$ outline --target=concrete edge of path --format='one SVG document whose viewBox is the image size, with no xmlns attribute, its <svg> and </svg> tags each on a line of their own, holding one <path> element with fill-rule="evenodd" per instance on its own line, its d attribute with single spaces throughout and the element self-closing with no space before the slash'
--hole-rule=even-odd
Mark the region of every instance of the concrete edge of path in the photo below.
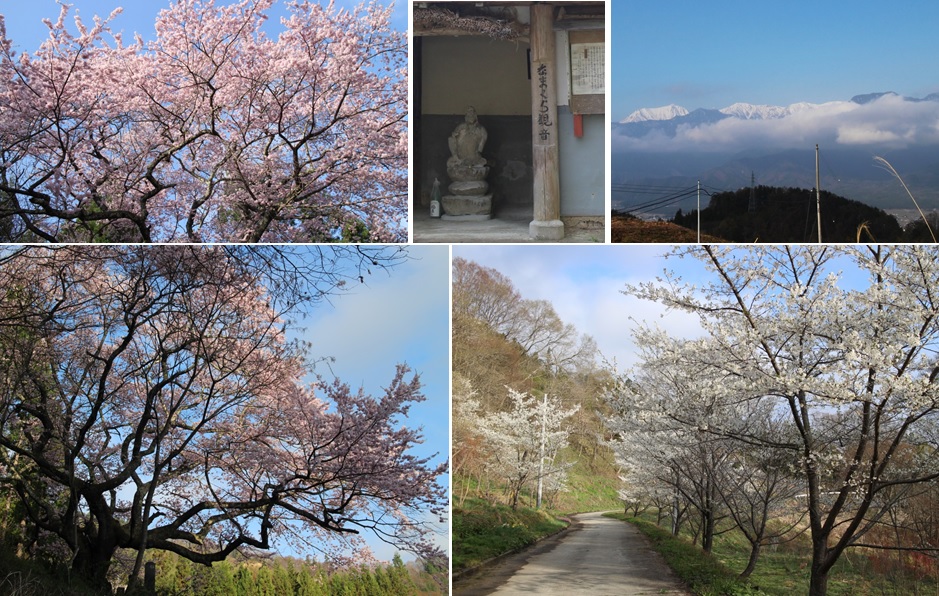
<svg viewBox="0 0 939 596">
<path fill-rule="evenodd" d="M 452 572 L 450 580 L 454 583 L 461 579 L 465 579 L 499 563 L 508 558 L 535 547 L 553 538 L 558 538 L 563 534 L 571 530 L 575 523 L 571 516 L 562 516 L 557 518 L 568 523 L 566 526 L 552 533 L 543 536 L 531 543 L 505 552 L 485 560 L 472 567 L 467 568 L 456 572 Z"/>
</svg>

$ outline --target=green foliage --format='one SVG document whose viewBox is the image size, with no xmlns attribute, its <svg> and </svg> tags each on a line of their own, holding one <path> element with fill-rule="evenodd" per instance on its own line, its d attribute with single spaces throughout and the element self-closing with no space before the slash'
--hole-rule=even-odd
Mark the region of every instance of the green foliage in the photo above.
<svg viewBox="0 0 939 596">
<path fill-rule="evenodd" d="M 700 596 L 728 595 L 733 596 L 789 596 L 807 593 L 812 546 L 807 536 L 803 534 L 765 549 L 753 574 L 745 581 L 735 575 L 746 566 L 750 546 L 738 531 L 725 532 L 716 537 L 712 553 L 708 555 L 692 543 L 688 536 L 672 537 L 670 532 L 644 519 L 628 518 L 619 513 L 607 515 L 633 523 L 649 538 L 654 549 L 660 553 L 672 569 Z M 830 596 L 886 596 L 933 595 L 939 592 L 939 571 L 933 566 L 928 569 L 909 564 L 915 558 L 903 553 L 857 549 L 846 553 L 831 571 L 828 592 Z"/>
<path fill-rule="evenodd" d="M 652 523 L 634 518 L 627 518 L 630 522 L 635 524 L 651 542 L 656 551 L 662 555 L 667 563 L 684 583 L 688 585 L 697 596 L 715 596 L 719 595 L 740 596 L 758 595 L 763 593 L 746 582 L 738 578 L 736 574 L 713 555 L 705 552 L 682 537 L 675 537 L 669 532 Z M 617 519 L 628 520 L 622 513 L 606 514 Z"/>
<path fill-rule="evenodd" d="M 911 243 L 933 243 L 933 234 L 939 236 L 939 212 L 933 211 L 926 214 L 926 219 L 918 218 L 907 224 L 904 228 L 904 232 L 903 241 Z"/>
<path fill-rule="evenodd" d="M 76 578 L 71 578 L 60 570 L 52 569 L 42 561 L 36 560 L 26 560 L 18 557 L 4 547 L 0 547 L 0 594 L 15 596 L 100 596 L 96 592 Z"/>
<path fill-rule="evenodd" d="M 453 550 L 453 569 L 459 570 L 473 567 L 495 556 L 515 550 L 531 544 L 540 538 L 558 532 L 567 524 L 543 512 L 519 507 L 516 511 L 507 506 L 491 504 L 481 499 L 468 499 L 463 507 L 454 507 L 452 540 Z"/>
<path fill-rule="evenodd" d="M 347 223 L 343 226 L 340 237 L 337 241 L 345 243 L 365 243 L 370 241 L 370 232 L 366 224 L 361 219 L 356 221 Z"/>
<path fill-rule="evenodd" d="M 411 564 L 405 564 L 397 554 L 391 563 L 376 567 L 361 567 L 328 572 L 324 567 L 287 558 L 268 560 L 227 560 L 208 566 L 196 564 L 167 551 L 148 551 L 147 559 L 157 564 L 156 596 L 329 596 L 345 594 L 355 596 L 404 596 L 445 593 L 447 582 L 440 579 L 441 572 L 446 576 L 447 570 L 436 569 L 429 563 L 422 569 Z M 5 548 L 0 548 L 0 594 L 15 596 L 106 596 L 63 574 L 57 573 L 38 561 L 20 559 Z"/>
<path fill-rule="evenodd" d="M 208 566 L 194 565 L 169 553 L 155 553 L 153 559 L 157 564 L 157 595 L 162 596 L 321 596 L 339 595 L 362 596 L 405 596 L 418 592 L 407 567 L 397 555 L 390 565 L 373 568 L 365 566 L 328 573 L 321 567 L 287 559 L 277 559 L 269 561 L 248 560 L 237 562 L 227 560 Z M 421 575 L 429 577 L 429 572 Z"/>
</svg>

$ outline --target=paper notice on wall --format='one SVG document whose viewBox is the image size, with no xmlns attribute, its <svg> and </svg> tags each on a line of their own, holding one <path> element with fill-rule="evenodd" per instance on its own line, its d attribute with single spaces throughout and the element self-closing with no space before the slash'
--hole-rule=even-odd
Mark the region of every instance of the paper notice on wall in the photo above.
<svg viewBox="0 0 939 596">
<path fill-rule="evenodd" d="M 570 46 L 571 54 L 572 95 L 605 94 L 605 78 L 604 74 L 605 58 L 605 52 L 604 43 L 575 43 Z"/>
</svg>

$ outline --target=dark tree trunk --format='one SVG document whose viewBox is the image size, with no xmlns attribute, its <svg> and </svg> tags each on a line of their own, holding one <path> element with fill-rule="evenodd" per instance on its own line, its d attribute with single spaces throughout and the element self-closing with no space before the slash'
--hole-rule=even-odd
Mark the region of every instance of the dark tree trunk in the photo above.
<svg viewBox="0 0 939 596">
<path fill-rule="evenodd" d="M 116 550 L 116 546 L 112 548 L 100 543 L 86 545 L 77 553 L 71 569 L 95 589 L 111 589 L 107 577 L 112 558 Z"/>
<path fill-rule="evenodd" d="M 827 540 L 817 538 L 813 537 L 813 547 L 812 560 L 810 572 L 809 596 L 827 596 L 828 576 L 831 567 L 828 563 L 829 554 Z"/>
<path fill-rule="evenodd" d="M 85 526 L 79 529 L 77 550 L 71 569 L 95 589 L 109 590 L 110 586 L 107 577 L 113 557 L 118 547 L 117 527 L 105 515 L 104 519 L 96 518 L 97 523 L 87 522 Z"/>
<path fill-rule="evenodd" d="M 828 571 L 817 570 L 813 564 L 810 577 L 809 596 L 827 596 L 828 575 Z"/>
<path fill-rule="evenodd" d="M 740 578 L 748 578 L 754 570 L 760 554 L 761 549 L 761 545 L 759 541 L 751 543 L 751 550 L 746 568 L 740 573 Z"/>
<path fill-rule="evenodd" d="M 705 552 L 709 553 L 712 551 L 714 534 L 715 532 L 715 522 L 713 510 L 708 509 L 702 512 L 701 535 L 702 547 Z"/>
</svg>

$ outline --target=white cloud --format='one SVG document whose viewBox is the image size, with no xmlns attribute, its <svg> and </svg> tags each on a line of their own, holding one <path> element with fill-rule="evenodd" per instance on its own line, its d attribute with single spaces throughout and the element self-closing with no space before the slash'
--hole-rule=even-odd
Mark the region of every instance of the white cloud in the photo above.
<svg viewBox="0 0 939 596">
<path fill-rule="evenodd" d="M 880 130 L 875 127 L 867 126 L 843 126 L 838 129 L 836 139 L 840 144 L 851 145 L 884 144 L 894 144 L 904 139 L 900 135 L 892 131 Z"/>
<path fill-rule="evenodd" d="M 409 357 L 421 357 L 422 351 L 418 349 L 422 344 L 439 343 L 446 338 L 448 313 L 447 247 L 411 247 L 408 252 L 421 260 L 411 260 L 388 272 L 377 270 L 365 280 L 365 284 L 333 300 L 331 305 L 323 304 L 308 325 L 304 337 L 311 342 L 313 355 L 336 357 L 334 369 L 341 378 L 343 370 L 349 370 L 349 382 L 355 385 L 369 378 L 373 370 L 386 379 L 390 379 L 396 363 L 406 360 L 415 365 Z"/>
<path fill-rule="evenodd" d="M 816 105 L 802 104 L 791 106 L 790 115 L 779 119 L 751 120 L 728 118 L 714 123 L 696 126 L 681 125 L 673 137 L 657 132 L 638 138 L 627 137 L 623 134 L 614 134 L 613 141 L 614 150 L 671 151 L 682 150 L 733 151 L 756 147 L 767 148 L 782 148 L 803 147 L 807 144 L 818 143 L 846 146 L 883 146 L 893 148 L 939 143 L 939 101 L 911 101 L 895 95 L 886 95 L 865 105 L 842 101 Z"/>
<path fill-rule="evenodd" d="M 626 285 L 649 281 L 662 274 L 664 269 L 677 265 L 662 258 L 668 247 L 640 245 L 570 246 L 453 246 L 454 257 L 461 257 L 495 269 L 507 276 L 525 299 L 544 299 L 551 303 L 562 320 L 575 326 L 580 333 L 592 335 L 605 359 L 616 361 L 618 369 L 622 370 L 638 362 L 631 332 L 640 324 L 659 325 L 678 336 L 690 337 L 698 334 L 700 328 L 695 318 L 680 312 L 670 311 L 656 303 L 640 300 L 622 293 Z"/>
</svg>

